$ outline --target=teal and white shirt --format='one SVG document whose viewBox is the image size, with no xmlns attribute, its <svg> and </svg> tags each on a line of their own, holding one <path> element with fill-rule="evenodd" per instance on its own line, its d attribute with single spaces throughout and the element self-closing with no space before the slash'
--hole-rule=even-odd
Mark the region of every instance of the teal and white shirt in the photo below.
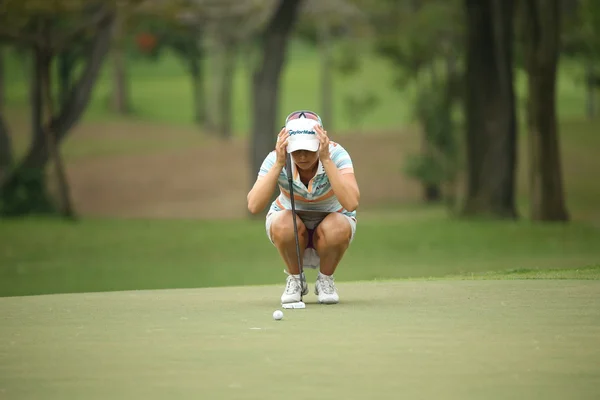
<svg viewBox="0 0 600 400">
<path fill-rule="evenodd" d="M 294 163 L 292 163 L 293 183 L 294 198 L 296 210 L 300 212 L 304 211 L 321 212 L 339 212 L 356 220 L 356 211 L 351 212 L 344 209 L 338 200 L 334 193 L 324 168 L 320 160 L 316 174 L 306 186 L 302 183 L 298 172 Z M 349 154 L 342 146 L 337 143 L 330 141 L 329 147 L 330 157 L 334 164 L 342 174 L 349 173 L 354 173 L 353 164 Z M 291 209 L 289 184 L 286 169 L 283 168 L 278 179 L 280 194 L 275 201 L 271 204 L 269 212 L 285 210 Z M 261 177 L 267 174 L 269 170 L 273 167 L 276 161 L 276 151 L 271 151 L 262 163 L 258 176 Z"/>
</svg>

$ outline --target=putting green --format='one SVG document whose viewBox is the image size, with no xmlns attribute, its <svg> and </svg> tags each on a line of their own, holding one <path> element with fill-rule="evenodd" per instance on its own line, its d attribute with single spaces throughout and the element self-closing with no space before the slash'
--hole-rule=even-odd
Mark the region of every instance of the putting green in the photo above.
<svg viewBox="0 0 600 400">
<path fill-rule="evenodd" d="M 283 286 L 246 287 L 56 295 L 0 298 L 0 398 L 13 399 L 36 398 L 53 399 L 140 398 L 249 399 L 324 398 L 366 399 L 371 398 L 484 399 L 598 399 L 600 395 L 600 281 L 550 280 L 471 281 L 443 280 L 338 284 L 342 303 L 331 307 L 314 304 L 315 294 L 306 295 L 307 310 L 285 310 L 282 322 L 271 318 Z"/>
</svg>

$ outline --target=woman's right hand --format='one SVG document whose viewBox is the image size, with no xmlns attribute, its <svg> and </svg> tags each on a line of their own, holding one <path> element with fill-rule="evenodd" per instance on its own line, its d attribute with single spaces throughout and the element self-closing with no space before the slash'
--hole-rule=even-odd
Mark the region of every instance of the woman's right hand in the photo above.
<svg viewBox="0 0 600 400">
<path fill-rule="evenodd" d="M 288 139 L 290 135 L 288 130 L 285 127 L 279 132 L 275 149 L 277 158 L 276 159 L 276 163 L 279 168 L 285 166 L 286 161 L 287 149 Z"/>
</svg>

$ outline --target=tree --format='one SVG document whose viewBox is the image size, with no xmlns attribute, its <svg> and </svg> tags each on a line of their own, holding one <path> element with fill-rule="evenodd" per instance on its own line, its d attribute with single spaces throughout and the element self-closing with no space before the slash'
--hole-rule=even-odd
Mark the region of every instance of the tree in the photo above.
<svg viewBox="0 0 600 400">
<path fill-rule="evenodd" d="M 336 66 L 341 72 L 346 65 L 337 62 L 335 55 L 336 43 L 341 43 L 344 39 L 348 39 L 353 49 L 346 49 L 346 52 L 354 52 L 357 36 L 366 31 L 368 26 L 368 20 L 365 14 L 350 0 L 329 0 L 325 2 L 317 0 L 306 0 L 301 8 L 298 27 L 295 31 L 297 36 L 317 49 L 320 61 L 320 79 L 319 83 L 320 107 L 319 114 L 331 132 L 335 123 L 333 119 L 334 111 L 333 99 L 334 85 L 334 74 Z M 359 56 L 354 53 L 347 56 L 354 58 Z"/>
<path fill-rule="evenodd" d="M 113 27 L 113 37 L 111 49 L 113 76 L 112 85 L 113 83 L 110 107 L 114 113 L 123 115 L 128 114 L 131 110 L 126 63 L 126 36 L 129 20 L 129 15 L 131 11 L 127 2 L 118 0 L 115 15 L 115 19 Z"/>
<path fill-rule="evenodd" d="M 466 216 L 486 216 L 496 218 L 516 218 L 515 199 L 516 135 L 515 97 L 513 83 L 513 41 L 514 7 L 513 0 L 465 0 L 467 27 L 465 97 L 464 109 L 466 122 L 466 147 L 467 177 L 462 213 Z"/>
<path fill-rule="evenodd" d="M 583 66 L 583 72 L 586 91 L 586 113 L 589 119 L 595 118 L 598 111 L 597 93 L 600 86 L 600 65 L 598 61 L 600 57 L 600 2 L 593 0 L 563 0 L 561 11 L 561 48 L 563 56 L 576 60 Z"/>
<path fill-rule="evenodd" d="M 207 131 L 212 131 L 212 122 L 208 114 L 207 107 L 205 81 L 206 81 L 204 66 L 205 49 L 202 43 L 205 29 L 201 22 L 196 20 L 179 20 L 175 18 L 167 18 L 150 12 L 136 16 L 136 36 L 139 49 L 144 56 L 152 60 L 156 60 L 160 58 L 164 50 L 169 49 L 181 60 L 190 75 L 193 102 L 192 106 L 194 122 Z"/>
<path fill-rule="evenodd" d="M 274 148 L 276 135 L 278 130 L 276 122 L 278 114 L 279 88 L 279 82 L 282 69 L 285 63 L 288 40 L 297 17 L 302 0 L 279 0 L 275 10 L 261 34 L 262 52 L 257 70 L 254 72 L 252 84 L 253 99 L 252 104 L 252 125 L 250 153 L 251 166 L 250 170 L 251 183 L 256 179 L 256 175 L 265 157 Z"/>
<path fill-rule="evenodd" d="M 0 182 L 4 176 L 7 172 L 11 166 L 13 162 L 12 145 L 10 135 L 7 126 L 5 122 L 1 110 L 0 113 Z"/>
<path fill-rule="evenodd" d="M 4 105 L 5 97 L 5 88 L 4 84 L 5 80 L 4 71 L 4 61 L 5 47 L 1 42 L 0 44 L 0 113 L 2 110 Z"/>
<path fill-rule="evenodd" d="M 216 74 L 213 78 L 215 91 L 214 96 L 213 111 L 216 116 L 216 130 L 222 139 L 230 139 L 233 134 L 232 126 L 234 113 L 233 108 L 233 93 L 236 65 L 241 48 L 245 48 L 246 52 L 245 57 L 249 58 L 248 63 L 252 71 L 253 50 L 257 47 L 257 36 L 269 16 L 274 11 L 271 2 L 258 1 L 246 3 L 246 8 L 230 9 L 230 11 L 219 18 L 211 18 L 207 23 L 213 44 L 211 53 L 214 57 Z"/>
<path fill-rule="evenodd" d="M 0 185 L 0 212 L 4 214 L 19 215 L 48 210 L 47 202 L 45 168 L 51 156 L 54 160 L 61 197 L 62 213 L 68 216 L 73 214 L 68 197 L 64 190 L 68 188 L 58 147 L 73 126 L 77 123 L 87 106 L 97 77 L 109 48 L 113 11 L 109 4 L 103 2 L 89 5 L 84 2 L 39 2 L 31 0 L 6 4 L 0 10 L 0 38 L 7 40 L 19 46 L 31 49 L 35 57 L 35 62 L 32 96 L 34 135 L 27 153 L 4 178 Z M 51 85 L 49 79 L 54 57 L 66 49 L 82 36 L 87 36 L 91 43 L 86 53 L 86 59 L 78 78 L 72 85 L 64 103 L 56 109 L 52 106 Z M 51 114 L 47 116 L 47 122 L 43 122 L 43 108 L 44 101 Z"/>
<path fill-rule="evenodd" d="M 523 0 L 520 7 L 524 41 L 524 60 L 528 78 L 527 123 L 529 134 L 529 177 L 531 218 L 535 220 L 552 221 L 567 221 L 568 217 L 564 199 L 556 111 L 556 84 L 560 45 L 561 10 L 559 0 Z"/>
<path fill-rule="evenodd" d="M 372 11 L 377 33 L 377 51 L 391 62 L 396 69 L 396 88 L 405 91 L 410 87 L 416 90 L 413 113 L 421 128 L 421 148 L 419 153 L 409 156 L 405 171 L 412 177 L 420 181 L 423 187 L 423 197 L 426 202 L 436 202 L 445 197 L 450 200 L 456 175 L 458 171 L 458 148 L 452 115 L 454 105 L 461 98 L 457 83 L 462 78 L 456 59 L 462 55 L 459 49 L 464 34 L 462 28 L 463 16 L 460 6 L 456 1 L 446 0 L 418 0 L 404 3 L 390 1 L 378 3 L 379 9 Z M 444 185 L 448 187 L 446 191 L 442 190 Z"/>
<path fill-rule="evenodd" d="M 4 97 L 4 62 L 3 58 L 4 54 L 4 48 L 0 47 L 0 183 L 4 175 L 12 164 L 13 160 L 11 138 L 6 124 L 3 117 Z"/>
<path fill-rule="evenodd" d="M 194 104 L 194 118 L 207 132 L 220 131 L 221 137 L 228 138 L 232 133 L 231 125 L 233 117 L 231 109 L 234 71 L 238 46 L 245 40 L 253 37 L 253 33 L 265 20 L 264 14 L 271 8 L 271 0 L 249 0 L 242 2 L 235 0 L 183 0 L 172 2 L 166 2 L 159 0 L 148 1 L 136 17 L 138 21 L 138 38 L 153 36 L 158 44 L 148 55 L 153 59 L 160 57 L 162 50 L 167 48 L 173 51 L 185 64 L 191 75 Z M 220 61 L 213 76 L 208 76 L 208 72 L 214 72 L 205 69 L 205 62 L 209 53 Z M 209 93 L 206 82 L 214 83 L 216 87 L 215 93 Z M 209 96 L 213 101 L 206 101 Z M 215 46 L 211 47 L 211 39 Z"/>
<path fill-rule="evenodd" d="M 230 139 L 233 134 L 232 124 L 233 110 L 232 99 L 233 101 L 233 86 L 235 75 L 235 69 L 237 57 L 237 51 L 239 40 L 227 35 L 222 35 L 218 40 L 220 44 L 221 62 L 219 85 L 218 106 L 218 119 L 217 128 L 219 135 L 222 139 Z"/>
<path fill-rule="evenodd" d="M 52 119 L 55 107 L 52 91 L 51 70 L 51 65 L 53 53 L 50 47 L 42 46 L 35 46 L 34 49 L 36 69 L 41 79 L 41 103 L 46 110 L 42 109 L 41 113 L 42 119 L 41 123 L 44 136 L 49 157 L 54 161 L 55 173 L 57 178 L 59 198 L 60 199 L 59 210 L 60 214 L 65 217 L 71 218 L 75 218 L 75 212 L 70 195 L 70 191 L 64 165 L 57 142 L 57 138 L 52 129 Z M 44 110 L 49 118 L 47 123 L 43 122 Z M 44 29 L 49 29 L 49 23 Z"/>
</svg>

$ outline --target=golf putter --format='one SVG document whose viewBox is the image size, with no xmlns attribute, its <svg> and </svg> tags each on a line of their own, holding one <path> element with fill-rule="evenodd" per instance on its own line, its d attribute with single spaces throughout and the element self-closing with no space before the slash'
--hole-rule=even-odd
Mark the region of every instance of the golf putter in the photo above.
<svg viewBox="0 0 600 400">
<path fill-rule="evenodd" d="M 303 290 L 305 279 L 302 262 L 300 255 L 300 251 L 298 231 L 297 226 L 295 205 L 293 187 L 293 177 L 291 165 L 291 157 L 290 153 L 287 153 L 286 157 L 286 171 L 289 184 L 291 204 L 293 221 L 295 240 L 300 276 L 300 281 L 301 291 Z M 305 304 L 302 300 L 302 292 L 300 302 L 282 304 L 282 308 L 305 308 Z"/>
</svg>

